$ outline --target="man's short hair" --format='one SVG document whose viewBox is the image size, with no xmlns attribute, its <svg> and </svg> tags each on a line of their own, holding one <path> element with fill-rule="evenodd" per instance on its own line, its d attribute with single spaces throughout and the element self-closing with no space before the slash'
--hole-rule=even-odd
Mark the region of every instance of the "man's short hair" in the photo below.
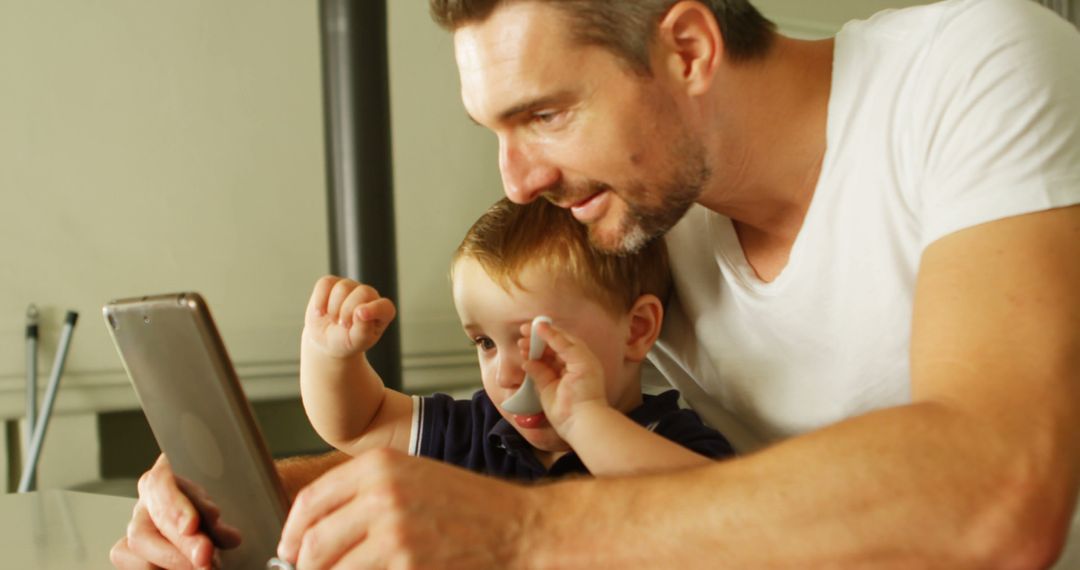
<svg viewBox="0 0 1080 570">
<path fill-rule="evenodd" d="M 454 254 L 451 272 L 458 261 L 465 258 L 476 260 L 486 273 L 505 290 L 522 287 L 519 278 L 525 268 L 535 266 L 567 278 L 580 288 L 580 293 L 617 315 L 624 315 L 642 295 L 653 294 L 665 303 L 671 286 L 667 249 L 662 239 L 655 239 L 633 254 L 623 255 L 606 253 L 593 247 L 590 242 L 587 228 L 576 220 L 568 210 L 558 207 L 542 198 L 521 206 L 503 198 L 490 207 L 473 225 Z"/>
<path fill-rule="evenodd" d="M 587 45 L 596 45 L 607 49 L 628 63 L 633 70 L 642 75 L 650 76 L 649 48 L 659 21 L 678 0 L 430 0 L 430 11 L 433 19 L 443 28 L 452 31 L 464 25 L 484 21 L 498 6 L 523 1 L 546 2 L 562 11 L 568 18 L 573 39 Z M 716 19 L 724 41 L 725 56 L 734 61 L 750 60 L 764 55 L 772 44 L 775 26 L 746 0 L 696 0 L 710 9 Z"/>
</svg>

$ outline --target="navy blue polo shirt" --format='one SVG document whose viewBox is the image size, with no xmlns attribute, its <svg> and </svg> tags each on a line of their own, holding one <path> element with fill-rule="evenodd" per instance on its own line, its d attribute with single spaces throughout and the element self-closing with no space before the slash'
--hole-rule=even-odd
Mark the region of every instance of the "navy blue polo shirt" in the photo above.
<svg viewBox="0 0 1080 570">
<path fill-rule="evenodd" d="M 527 481 L 590 473 L 573 450 L 559 458 L 548 470 L 534 456 L 531 446 L 498 411 L 485 392 L 481 389 L 469 400 L 456 400 L 445 394 L 414 398 L 413 436 L 410 445 L 410 453 L 443 461 L 481 473 L 510 479 Z M 721 458 L 734 454 L 730 444 L 719 432 L 703 424 L 696 412 L 678 407 L 678 391 L 671 390 L 657 396 L 643 395 L 643 404 L 626 415 L 649 430 L 709 458 Z"/>
</svg>

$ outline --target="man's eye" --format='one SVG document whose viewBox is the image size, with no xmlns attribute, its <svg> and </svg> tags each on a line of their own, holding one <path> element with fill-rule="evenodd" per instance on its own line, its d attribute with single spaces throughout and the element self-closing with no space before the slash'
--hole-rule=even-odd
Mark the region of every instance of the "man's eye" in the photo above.
<svg viewBox="0 0 1080 570">
<path fill-rule="evenodd" d="M 556 111 L 539 111 L 533 113 L 532 118 L 535 123 L 544 124 L 551 124 L 561 117 L 563 113 Z"/>
<path fill-rule="evenodd" d="M 495 344 L 490 338 L 486 337 L 477 337 L 473 339 L 473 344 L 482 350 L 486 351 L 495 348 Z"/>
</svg>

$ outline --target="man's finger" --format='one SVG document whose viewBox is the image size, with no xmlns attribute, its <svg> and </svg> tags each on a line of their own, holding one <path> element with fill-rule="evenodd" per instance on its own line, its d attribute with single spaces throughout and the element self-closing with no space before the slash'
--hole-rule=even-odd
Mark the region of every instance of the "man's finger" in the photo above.
<svg viewBox="0 0 1080 570">
<path fill-rule="evenodd" d="M 354 496 L 356 487 L 350 468 L 358 460 L 354 459 L 328 471 L 317 480 L 300 491 L 290 510 L 284 526 L 278 548 L 278 556 L 284 560 L 293 561 L 297 559 L 304 534 L 319 520 L 341 507 Z"/>
<path fill-rule="evenodd" d="M 182 491 L 165 456 L 161 455 L 150 470 L 139 479 L 139 501 L 129 528 L 128 543 L 135 552 L 144 558 L 161 555 L 159 539 L 196 566 L 208 566 L 213 555 L 213 545 L 208 537 L 199 531 L 199 515 L 191 500 Z M 155 562 L 159 567 L 172 567 Z M 170 556 L 168 548 L 165 556 Z"/>
<path fill-rule="evenodd" d="M 385 552 L 385 548 L 381 549 L 370 541 L 362 541 L 351 548 L 338 561 L 334 568 L 387 568 L 391 567 L 389 561 L 389 553 Z"/>
<path fill-rule="evenodd" d="M 198 529 L 199 519 L 197 511 L 191 501 L 181 490 L 164 455 L 161 455 L 153 467 L 140 478 L 138 484 L 140 503 L 145 506 L 154 525 L 166 538 L 173 542 L 177 542 L 181 536 L 192 534 Z"/>
<path fill-rule="evenodd" d="M 220 509 L 211 499 L 206 490 L 202 487 L 189 480 L 174 474 L 173 478 L 177 486 L 193 504 L 196 510 L 204 520 L 202 524 L 211 524 L 220 517 Z"/>
<path fill-rule="evenodd" d="M 228 524 L 221 519 L 221 509 L 211 498 L 207 491 L 202 487 L 187 479 L 174 475 L 174 479 L 181 490 L 193 503 L 201 519 L 200 528 L 209 529 L 211 536 L 208 537 L 213 545 L 218 548 L 234 548 L 242 543 L 242 536 L 237 528 Z"/>
<path fill-rule="evenodd" d="M 126 536 L 115 543 L 110 552 L 110 561 L 114 566 L 120 570 L 152 570 L 153 566 L 148 562 L 138 557 L 129 547 Z"/>
<path fill-rule="evenodd" d="M 238 528 L 227 524 L 219 520 L 214 526 L 214 532 L 219 548 L 226 549 L 236 548 L 243 542 L 241 533 Z"/>
<path fill-rule="evenodd" d="M 184 536 L 180 544 L 173 544 L 158 532 L 149 516 L 149 512 L 140 505 L 137 505 L 131 521 L 128 526 L 127 534 L 123 540 L 131 556 L 121 552 L 125 560 L 140 559 L 156 567 L 187 570 L 208 565 L 212 554 L 208 538 L 197 536 Z"/>
<path fill-rule="evenodd" d="M 370 517 L 373 511 L 372 507 L 364 501 L 355 498 L 320 520 L 306 531 L 301 541 L 300 549 L 296 563 L 296 568 L 325 568 L 336 567 L 351 568 L 356 567 L 348 564 L 342 564 L 342 559 L 352 550 L 359 548 L 366 536 Z"/>
</svg>

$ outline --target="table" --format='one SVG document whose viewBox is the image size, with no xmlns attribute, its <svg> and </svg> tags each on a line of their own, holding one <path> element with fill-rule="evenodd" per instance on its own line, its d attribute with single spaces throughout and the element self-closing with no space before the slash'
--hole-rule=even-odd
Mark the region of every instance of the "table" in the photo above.
<svg viewBox="0 0 1080 570">
<path fill-rule="evenodd" d="M 60 490 L 46 490 L 38 492 L 0 496 L 0 567 L 34 570 L 110 569 L 109 552 L 112 545 L 123 535 L 135 503 L 135 499 Z"/>
</svg>

